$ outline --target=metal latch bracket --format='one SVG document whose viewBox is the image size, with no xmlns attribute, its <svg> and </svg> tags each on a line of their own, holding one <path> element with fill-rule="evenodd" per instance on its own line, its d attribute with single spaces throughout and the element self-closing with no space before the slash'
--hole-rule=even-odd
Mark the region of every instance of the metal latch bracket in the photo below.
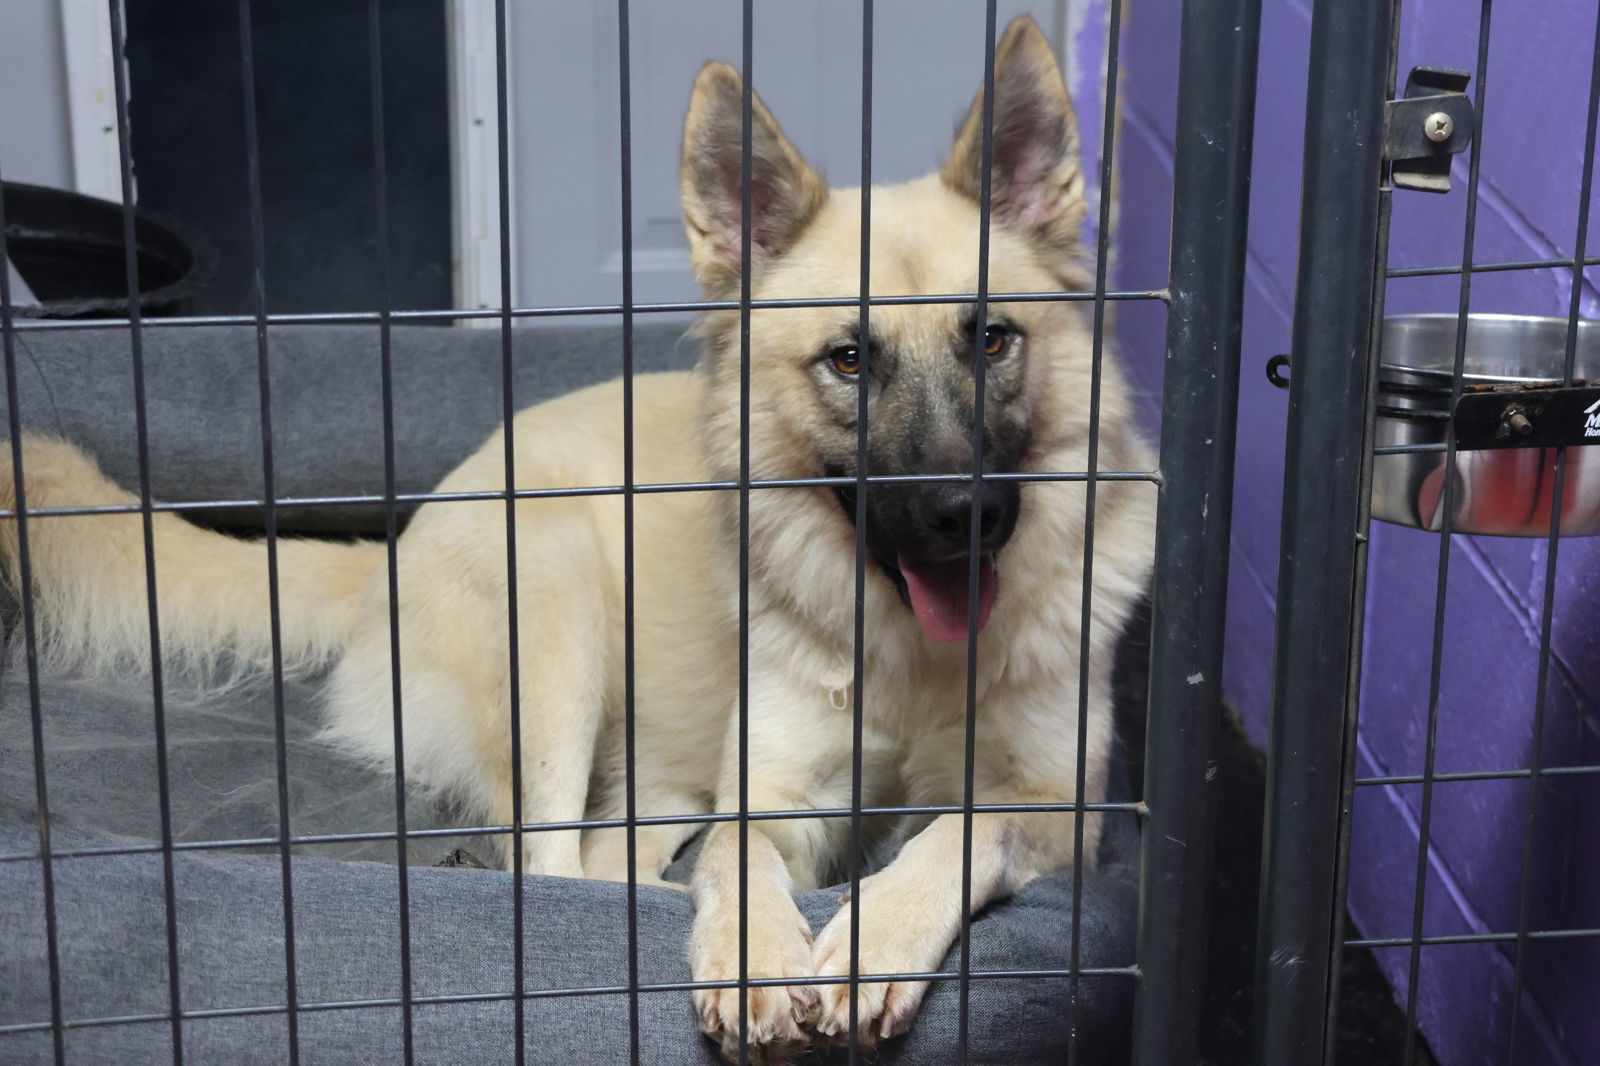
<svg viewBox="0 0 1600 1066">
<path fill-rule="evenodd" d="M 1391 163 L 1391 183 L 1397 188 L 1446 194 L 1450 189 L 1450 158 L 1470 146 L 1477 123 L 1471 100 L 1464 94 L 1471 77 L 1468 72 L 1449 68 L 1418 66 L 1408 75 L 1404 98 L 1386 102 L 1383 150 L 1384 159 Z"/>
</svg>

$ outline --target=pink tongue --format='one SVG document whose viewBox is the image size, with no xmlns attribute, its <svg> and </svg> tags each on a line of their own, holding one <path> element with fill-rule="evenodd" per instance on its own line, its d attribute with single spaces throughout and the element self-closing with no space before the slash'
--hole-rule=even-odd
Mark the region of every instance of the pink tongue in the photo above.
<svg viewBox="0 0 1600 1066">
<path fill-rule="evenodd" d="M 968 638 L 969 559 L 961 558 L 942 563 L 911 566 L 902 557 L 898 565 L 906 583 L 914 614 L 926 634 L 933 640 L 946 643 L 964 641 Z M 978 610 L 977 623 L 980 632 L 987 622 L 996 596 L 996 583 L 992 557 L 986 554 L 979 558 Z"/>
</svg>

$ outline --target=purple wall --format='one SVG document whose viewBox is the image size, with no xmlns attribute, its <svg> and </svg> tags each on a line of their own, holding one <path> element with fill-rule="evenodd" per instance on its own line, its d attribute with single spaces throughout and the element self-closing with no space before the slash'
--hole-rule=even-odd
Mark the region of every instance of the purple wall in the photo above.
<svg viewBox="0 0 1600 1066">
<path fill-rule="evenodd" d="M 1282 0 L 1264 5 L 1230 595 L 1226 687 L 1257 743 L 1265 742 L 1269 709 L 1286 396 L 1265 383 L 1261 365 L 1274 353 L 1287 351 L 1293 298 L 1310 7 L 1308 0 Z M 1585 0 L 1521 0 L 1496 7 L 1483 125 L 1482 183 L 1474 257 L 1479 262 L 1572 255 L 1595 12 Z M 1438 773 L 1524 768 L 1530 765 L 1546 552 L 1543 541 L 1458 537 L 1452 540 L 1436 761 Z M 1446 1065 L 1504 1061 L 1515 1023 L 1518 1063 L 1600 1063 L 1600 940 L 1531 941 L 1522 1002 L 1513 1006 L 1513 944 L 1425 947 L 1420 974 L 1417 1015 L 1432 1047 Z M 1439 537 L 1375 522 L 1371 553 L 1358 774 L 1419 774 L 1423 767 Z M 1176 4 L 1133 4 L 1124 39 L 1124 111 L 1119 144 L 1120 220 L 1116 285 L 1127 288 L 1163 285 L 1167 269 L 1177 42 Z M 1435 786 L 1423 929 L 1425 935 L 1513 931 L 1518 925 L 1528 801 L 1527 781 L 1446 782 Z M 1579 538 L 1559 546 L 1544 744 L 1546 766 L 1600 764 L 1600 544 Z M 1540 787 L 1529 883 L 1530 929 L 1600 928 L 1600 774 L 1546 778 Z M 1420 785 L 1364 787 L 1357 794 L 1349 904 L 1360 937 L 1410 936 L 1421 800 Z M 1464 156 L 1451 195 L 1396 194 L 1390 260 L 1395 267 L 1451 264 L 1461 260 L 1465 205 Z M 1407 0 L 1400 70 L 1422 63 L 1471 69 L 1476 61 L 1477 0 Z M 1472 310 L 1565 315 L 1570 291 L 1570 270 L 1475 275 Z M 1123 352 L 1152 398 L 1159 384 L 1162 316 L 1124 307 L 1117 322 Z M 1459 279 L 1396 279 L 1387 288 L 1390 312 L 1456 310 Z M 1379 949 L 1378 959 L 1404 997 L 1408 950 Z M 1585 317 L 1600 314 L 1594 270 L 1582 293 Z M 1600 219 L 1588 247 L 1600 251 Z"/>
</svg>

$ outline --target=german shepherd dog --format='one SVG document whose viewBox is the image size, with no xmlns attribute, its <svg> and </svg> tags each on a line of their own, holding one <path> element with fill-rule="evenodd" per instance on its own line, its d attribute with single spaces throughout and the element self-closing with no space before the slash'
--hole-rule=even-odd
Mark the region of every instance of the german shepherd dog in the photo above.
<svg viewBox="0 0 1600 1066">
<path fill-rule="evenodd" d="M 1086 503 L 1082 482 L 875 482 L 866 493 L 862 789 L 865 804 L 956 805 L 963 802 L 969 596 L 978 608 L 975 800 L 982 805 L 1101 800 L 1110 744 L 1110 674 L 1114 647 L 1145 587 L 1152 553 L 1155 498 L 1147 485 L 1105 482 L 1097 494 L 1085 752 L 1077 750 Z M 976 374 L 985 375 L 982 467 L 993 474 L 1087 469 L 1092 334 L 1081 303 L 1013 300 L 977 318 L 973 302 L 875 306 L 861 337 L 856 306 L 754 309 L 749 328 L 749 474 L 758 480 L 856 475 L 858 389 L 868 389 L 870 475 L 969 475 L 973 461 Z M 515 553 L 523 819 L 534 823 L 624 816 L 624 502 L 614 495 L 519 499 Z M 757 812 L 850 806 L 857 505 L 848 490 L 757 486 L 748 496 L 748 808 Z M 928 820 L 814 938 L 791 896 L 837 874 L 850 838 L 846 818 L 762 819 L 748 823 L 748 929 L 739 927 L 740 847 L 735 823 L 710 828 L 691 880 L 697 915 L 689 951 L 696 981 L 736 980 L 743 935 L 752 979 L 848 974 L 851 923 L 858 920 L 861 973 L 920 973 L 937 969 L 961 927 L 963 816 Z M 635 496 L 636 813 L 677 816 L 739 810 L 739 494 L 706 490 Z M 405 766 L 409 778 L 502 825 L 512 820 L 507 546 L 501 501 L 425 504 L 397 543 Z M 756 300 L 859 295 L 860 194 L 829 189 L 757 99 L 753 107 L 750 263 L 741 262 L 742 80 L 730 66 L 710 63 L 695 80 L 684 130 L 680 187 L 693 267 L 709 300 L 732 299 L 747 268 Z M 997 46 L 993 119 L 988 285 L 998 293 L 1085 290 L 1083 177 L 1075 118 L 1050 46 L 1032 20 L 1018 19 Z M 390 629 L 385 545 L 285 539 L 279 543 L 282 657 L 292 672 L 326 668 L 326 738 L 380 767 L 393 765 Z M 150 667 L 142 518 L 104 514 L 38 518 L 30 524 L 32 571 L 45 659 L 52 668 L 107 673 Z M 153 515 L 162 650 L 174 663 L 262 670 L 272 662 L 265 547 Z M 872 192 L 870 288 L 874 295 L 974 293 L 978 283 L 983 100 L 979 92 L 939 173 Z M 736 481 L 740 475 L 741 350 L 738 312 L 713 311 L 698 324 L 704 352 L 695 372 L 640 375 L 634 383 L 637 482 Z M 622 383 L 611 382 L 544 403 L 516 416 L 515 473 L 519 489 L 620 484 L 623 470 Z M 970 906 L 976 910 L 1073 859 L 1073 814 L 982 812 L 973 817 Z M 751 987 L 744 1021 L 754 1061 L 783 1061 L 811 1042 L 842 1039 L 850 1019 L 848 984 Z M 24 441 L 27 504 L 38 507 L 135 502 L 72 445 L 31 435 Z M 523 868 L 535 874 L 627 879 L 624 829 L 524 833 Z M 1151 469 L 1122 374 L 1107 360 L 1100 393 L 1099 465 L 1107 469 Z M 859 985 L 859 1039 L 868 1046 L 907 1030 L 927 987 L 916 981 Z M 503 429 L 439 484 L 443 493 L 504 489 Z M 653 824 L 637 828 L 638 880 L 655 884 L 694 826 Z M 733 1058 L 741 1038 L 737 989 L 696 992 L 701 1027 Z M 5 520 L 0 543 L 16 583 L 17 528 Z M 7 447 L 0 502 L 15 503 Z M 1085 818 L 1085 856 L 1094 855 L 1099 825 Z M 1078 758 L 1087 759 L 1087 793 L 1074 790 Z M 981 554 L 969 585 L 974 517 Z"/>
</svg>

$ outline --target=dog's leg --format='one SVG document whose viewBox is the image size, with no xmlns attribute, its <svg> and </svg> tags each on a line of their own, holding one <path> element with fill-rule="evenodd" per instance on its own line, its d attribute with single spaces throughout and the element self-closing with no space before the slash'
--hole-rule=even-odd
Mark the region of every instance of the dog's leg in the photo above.
<svg viewBox="0 0 1600 1066">
<path fill-rule="evenodd" d="M 636 883 L 650 885 L 687 891 L 688 885 L 664 879 L 663 874 L 695 826 L 691 825 L 652 825 L 639 827 L 636 831 Z M 625 828 L 603 828 L 589 831 L 583 843 L 583 867 L 585 877 L 625 883 L 628 879 L 628 871 Z"/>
<path fill-rule="evenodd" d="M 503 516 L 469 503 L 454 512 L 421 513 L 402 546 L 401 658 L 405 687 L 406 759 L 408 772 L 455 796 L 493 823 L 570 823 L 584 819 L 599 730 L 609 693 L 611 629 L 601 577 L 607 572 L 588 517 L 573 506 L 548 506 L 522 514 L 517 552 L 516 692 L 511 691 L 505 557 L 502 545 L 478 532 Z M 582 878 L 580 830 L 532 830 L 522 833 L 522 868 L 525 873 Z M 343 662 L 335 692 L 386 692 L 388 685 L 387 623 L 376 625 L 363 660 L 370 665 L 358 676 Z M 520 756 L 520 812 L 515 804 L 511 727 L 515 698 Z M 495 840 L 503 868 L 513 868 L 512 835 Z"/>
<path fill-rule="evenodd" d="M 477 816 L 502 825 L 513 819 L 508 673 L 503 626 L 484 616 L 481 603 L 427 587 L 419 577 L 409 584 L 415 591 L 399 611 L 406 774 L 413 787 L 429 787 L 461 799 Z M 522 822 L 570 822 L 582 819 L 603 700 L 599 642 L 586 639 L 583 614 L 577 614 L 571 630 L 555 626 L 524 627 L 519 643 Z M 327 682 L 323 738 L 386 769 L 393 769 L 393 712 L 389 618 L 380 600 Z M 578 830 L 530 831 L 523 834 L 524 872 L 581 878 Z M 504 868 L 512 867 L 508 838 L 492 840 Z"/>
<path fill-rule="evenodd" d="M 858 974 L 934 973 L 960 932 L 962 917 L 963 815 L 946 813 L 910 840 L 887 867 L 862 881 L 858 899 L 847 901 L 816 939 L 813 962 L 818 976 L 849 974 L 851 915 L 860 923 Z M 1076 755 L 1074 724 L 1053 708 L 1076 703 L 1069 692 L 1064 699 L 1019 699 L 1009 708 L 981 708 L 978 761 L 973 770 L 976 803 L 1071 803 Z M 970 914 L 1008 895 L 1037 876 L 1070 865 L 1074 854 L 1072 813 L 976 813 L 972 819 Z M 859 1038 L 864 1047 L 907 1031 L 927 989 L 926 981 L 859 983 L 857 1017 Z M 1109 709 L 1091 704 L 1086 802 L 1102 798 L 1109 731 Z M 824 985 L 816 1028 L 819 1034 L 836 1037 L 849 1031 L 849 985 Z M 1089 815 L 1084 824 L 1084 855 L 1092 863 L 1100 832 L 1100 817 Z M 955 749 L 960 738 L 946 734 L 943 747 Z M 961 793 L 959 776 L 953 784 L 955 796 Z"/>
<path fill-rule="evenodd" d="M 934 973 L 958 936 L 961 922 L 962 815 L 946 813 L 910 841 L 890 865 L 861 882 L 859 899 L 846 901 L 814 943 L 814 965 L 818 976 L 846 976 L 850 971 L 850 927 L 852 911 L 860 915 L 858 974 Z M 973 817 L 971 914 L 1041 874 L 1071 862 L 1073 836 L 1070 824 L 1061 815 L 979 814 Z M 872 982 L 859 983 L 858 1031 L 862 1047 L 907 1031 L 926 991 L 928 982 Z M 849 1026 L 849 986 L 822 985 L 817 1029 L 819 1034 L 842 1038 Z M 979 797 L 979 802 L 1064 802 L 1064 796 L 999 794 Z M 1085 852 L 1090 855 L 1098 837 L 1097 818 L 1085 824 Z"/>
<path fill-rule="evenodd" d="M 698 981 L 732 981 L 740 978 L 740 941 L 744 941 L 747 978 L 804 977 L 811 976 L 811 929 L 793 901 L 794 884 L 778 847 L 760 822 L 748 826 L 747 927 L 740 925 L 740 852 L 737 826 L 722 822 L 711 829 L 691 880 L 697 909 L 690 949 L 693 978 Z M 750 1063 L 782 1063 L 799 1052 L 808 1040 L 806 1027 L 817 1005 L 815 989 L 805 986 L 766 986 L 748 988 L 745 1013 Z M 731 1061 L 738 1061 L 741 1032 L 738 988 L 696 990 L 695 999 L 703 1032 L 719 1042 L 722 1052 Z"/>
<path fill-rule="evenodd" d="M 551 580 L 552 569 L 542 560 L 549 546 L 537 545 L 543 554 L 519 559 L 518 617 L 520 621 L 518 647 L 522 774 L 522 817 L 525 822 L 571 823 L 584 819 L 599 730 L 608 693 L 606 621 L 602 599 L 595 589 L 577 582 L 562 583 Z M 580 830 L 536 830 L 523 833 L 523 869 L 526 873 L 577 878 L 584 877 Z M 510 787 L 509 772 L 503 786 L 508 816 Z M 539 530 L 540 537 L 554 539 L 548 523 Z M 575 565 L 576 573 L 589 572 Z"/>
<path fill-rule="evenodd" d="M 636 831 L 636 881 L 685 891 L 688 886 L 667 880 L 662 876 L 684 844 L 700 826 L 690 823 L 640 825 Z M 625 828 L 603 828 L 586 831 L 583 841 L 583 874 L 589 878 L 625 882 L 628 878 L 627 837 Z M 641 786 L 635 811 L 640 817 L 701 814 L 709 809 L 704 800 L 673 792 L 658 792 Z M 600 807 L 596 817 L 607 819 L 624 817 L 623 797 L 617 796 Z"/>
<path fill-rule="evenodd" d="M 816 887 L 848 826 L 838 819 L 763 819 L 746 824 L 748 861 L 743 871 L 748 926 L 740 924 L 741 877 L 739 824 L 722 822 L 711 828 L 691 881 L 697 911 L 691 943 L 691 968 L 696 981 L 731 981 L 740 978 L 742 941 L 746 976 L 753 978 L 807 977 L 812 973 L 811 930 L 792 899 L 796 888 Z M 805 809 L 849 804 L 848 771 L 840 782 L 837 768 L 849 766 L 848 721 L 828 722 L 825 696 L 777 685 L 783 690 L 751 692 L 747 805 L 750 811 Z M 747 989 L 745 1020 L 750 1063 L 784 1063 L 809 1043 L 808 1025 L 818 1002 L 813 986 L 760 986 Z M 694 996 L 704 1032 L 718 1041 L 725 1056 L 737 1061 L 741 1036 L 738 988 L 698 990 Z M 733 722 L 725 746 L 717 809 L 721 813 L 739 810 L 737 722 Z"/>
</svg>

